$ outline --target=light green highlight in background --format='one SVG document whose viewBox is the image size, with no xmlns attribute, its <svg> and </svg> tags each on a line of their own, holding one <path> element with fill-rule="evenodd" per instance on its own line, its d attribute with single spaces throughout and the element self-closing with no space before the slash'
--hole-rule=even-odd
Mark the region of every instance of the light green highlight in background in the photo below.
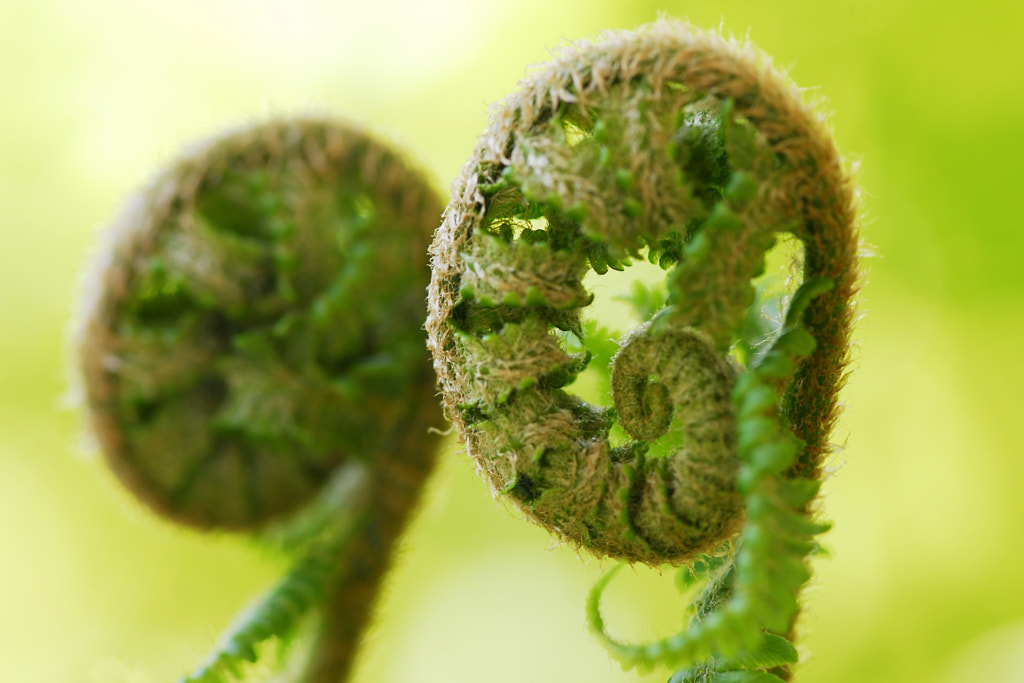
<svg viewBox="0 0 1024 683">
<path fill-rule="evenodd" d="M 79 272 L 97 231 L 131 191 L 188 142 L 248 121 L 302 112 L 332 113 L 362 122 L 412 150 L 441 188 L 456 174 L 484 124 L 488 105 L 510 91 L 528 64 L 545 60 L 551 47 L 613 27 L 632 28 L 665 12 L 752 38 L 815 97 L 826 97 L 839 144 L 851 160 L 861 160 L 866 242 L 873 244 L 851 379 L 824 509 L 836 523 L 808 594 L 799 680 L 808 683 L 1024 681 L 1024 468 L 1017 434 L 1024 374 L 1018 347 L 1024 333 L 1024 238 L 1018 208 L 1024 168 L 1024 3 L 903 0 L 840 2 L 688 2 L 404 0 L 365 2 L 218 0 L 165 2 L 53 0 L 0 6 L 0 681 L 147 683 L 172 680 L 198 662 L 237 609 L 281 571 L 283 562 L 234 537 L 207 538 L 162 524 L 128 498 L 80 442 L 77 415 L 60 403 L 67 389 L 65 340 Z M 603 567 L 553 543 L 492 498 L 452 441 L 403 552 L 357 675 L 358 682 L 663 682 L 669 673 L 624 674 L 588 636 L 583 625 L 583 597 Z M 608 622 L 623 636 L 651 637 L 678 629 L 681 609 L 669 576 L 647 571 L 621 577 L 608 595 Z"/>
</svg>

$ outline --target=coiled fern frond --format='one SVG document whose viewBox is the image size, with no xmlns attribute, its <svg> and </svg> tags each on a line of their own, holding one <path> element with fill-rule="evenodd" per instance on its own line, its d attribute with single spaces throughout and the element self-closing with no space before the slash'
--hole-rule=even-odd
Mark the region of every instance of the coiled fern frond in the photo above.
<svg viewBox="0 0 1024 683">
<path fill-rule="evenodd" d="M 754 50 L 676 22 L 662 21 L 634 32 L 615 32 L 572 46 L 532 73 L 493 111 L 489 126 L 453 187 L 453 198 L 431 248 L 433 268 L 427 329 L 446 408 L 484 477 L 534 521 L 570 543 L 600 556 L 653 565 L 695 563 L 726 550 L 722 570 L 709 576 L 692 624 L 680 634 L 646 645 L 623 644 L 607 634 L 597 605 L 608 576 L 596 585 L 587 610 L 595 633 L 626 666 L 667 665 L 681 669 L 676 680 L 755 681 L 785 675 L 796 654 L 789 641 L 816 536 L 827 527 L 815 519 L 814 504 L 846 362 L 858 274 L 853 186 L 819 116 L 804 104 L 797 89 Z M 611 404 L 588 403 L 567 388 L 592 361 L 584 312 L 593 299 L 584 276 L 623 269 L 640 258 L 667 269 L 667 303 L 621 340 L 609 367 Z M 762 352 L 753 353 L 744 332 L 756 300 L 753 282 L 764 270 L 766 253 L 787 234 L 801 241 L 804 251 L 801 284 L 786 307 L 783 323 Z"/>
<path fill-rule="evenodd" d="M 91 270 L 79 330 L 79 360 L 90 424 L 114 473 L 142 500 L 163 516 L 203 529 L 251 530 L 296 551 L 295 568 L 233 627 L 209 662 L 184 681 L 223 681 L 254 658 L 262 641 L 294 635 L 307 612 L 316 612 L 315 643 L 298 679 L 307 683 L 336 682 L 346 674 L 395 541 L 407 521 L 435 457 L 438 438 L 427 431 L 441 423 L 422 327 L 427 242 L 443 207 L 428 183 L 392 150 L 353 127 L 328 120 L 295 119 L 247 127 L 193 147 L 132 199 L 110 230 Z"/>
</svg>

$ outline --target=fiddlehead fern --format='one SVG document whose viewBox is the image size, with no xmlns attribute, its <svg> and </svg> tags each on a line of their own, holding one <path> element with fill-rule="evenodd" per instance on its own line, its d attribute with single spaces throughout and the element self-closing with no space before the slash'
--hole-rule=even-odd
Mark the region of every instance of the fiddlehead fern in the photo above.
<svg viewBox="0 0 1024 683">
<path fill-rule="evenodd" d="M 329 121 L 307 119 L 256 125 L 194 147 L 134 197 L 110 231 L 91 272 L 79 333 L 79 360 L 91 426 L 112 469 L 135 494 L 163 516 L 201 528 L 266 530 L 291 525 L 290 542 L 301 551 L 294 570 L 229 633 L 219 651 L 189 680 L 222 681 L 240 661 L 252 661 L 259 642 L 294 631 L 304 610 L 323 604 L 313 653 L 301 680 L 337 682 L 344 676 L 389 556 L 434 459 L 438 439 L 427 432 L 441 420 L 422 329 L 423 296 L 427 282 L 426 246 L 443 206 L 433 191 L 396 153 L 353 128 Z"/>
<path fill-rule="evenodd" d="M 446 408 L 486 479 L 535 521 L 576 546 L 629 562 L 662 563 L 723 566 L 707 575 L 694 622 L 681 634 L 644 646 L 625 645 L 607 636 L 597 605 L 608 576 L 596 586 L 587 610 L 596 633 L 626 665 L 666 664 L 680 668 L 675 680 L 776 681 L 796 659 L 790 638 L 814 537 L 826 527 L 813 520 L 813 504 L 844 373 L 857 279 L 854 192 L 823 124 L 791 85 L 749 46 L 741 47 L 678 23 L 660 22 L 633 33 L 610 33 L 593 43 L 578 43 L 529 76 L 493 113 L 488 128 L 453 188 L 453 198 L 434 243 L 428 332 Z M 669 270 L 667 305 L 624 340 L 610 367 L 613 406 L 591 405 L 565 389 L 591 358 L 573 339 L 592 345 L 580 312 L 592 301 L 583 277 L 645 257 Z M 792 234 L 804 245 L 802 284 L 787 308 L 785 323 L 765 352 L 738 363 L 732 355 L 756 297 L 751 281 L 764 270 L 765 254 L 782 234 Z M 682 440 L 666 435 L 673 420 L 681 422 Z M 647 455 L 652 445 L 671 452 L 666 458 Z M 617 425 L 629 435 L 619 444 L 612 438 Z"/>
</svg>

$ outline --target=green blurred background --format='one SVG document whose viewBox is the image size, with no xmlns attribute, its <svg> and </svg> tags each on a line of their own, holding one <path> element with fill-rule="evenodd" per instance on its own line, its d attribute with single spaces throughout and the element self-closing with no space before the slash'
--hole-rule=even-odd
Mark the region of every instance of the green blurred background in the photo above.
<svg viewBox="0 0 1024 683">
<path fill-rule="evenodd" d="M 839 0 L 834 2 L 542 0 L 377 0 L 372 3 L 265 0 L 46 0 L 0 6 L 0 681 L 147 683 L 172 680 L 196 664 L 234 613 L 282 570 L 283 562 L 239 538 L 201 536 L 162 524 L 126 496 L 81 442 L 78 415 L 61 401 L 68 384 L 66 339 L 79 273 L 99 228 L 132 190 L 187 142 L 248 121 L 311 110 L 353 118 L 412 150 L 441 188 L 458 171 L 484 124 L 488 105 L 512 89 L 527 65 L 547 59 L 550 48 L 609 28 L 632 28 L 664 12 L 751 38 L 815 96 L 827 97 L 837 140 L 849 159 L 861 161 L 865 239 L 871 248 L 851 380 L 824 506 L 835 525 L 807 596 L 801 682 L 1024 681 L 1024 465 L 1013 436 L 1024 372 L 1017 350 L 1024 331 L 1024 235 L 1015 211 L 1024 171 L 1024 2 L 1008 1 Z M 613 682 L 666 680 L 668 672 L 625 673 L 586 635 L 583 598 L 603 566 L 563 548 L 492 499 L 452 440 L 404 549 L 358 671 L 357 681 Z M 622 635 L 647 638 L 679 628 L 680 605 L 667 572 L 624 575 L 607 596 L 609 622 Z"/>
</svg>

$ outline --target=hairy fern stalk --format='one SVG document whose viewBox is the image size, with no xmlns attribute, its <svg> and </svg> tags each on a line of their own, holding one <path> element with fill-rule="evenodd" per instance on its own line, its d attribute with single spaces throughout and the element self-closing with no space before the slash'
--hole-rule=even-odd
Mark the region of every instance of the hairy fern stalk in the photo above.
<svg viewBox="0 0 1024 683">
<path fill-rule="evenodd" d="M 575 546 L 626 562 L 684 565 L 688 583 L 702 583 L 692 622 L 683 632 L 646 645 L 626 644 L 607 634 L 598 602 L 610 575 L 595 585 L 587 610 L 594 633 L 626 667 L 673 666 L 673 681 L 764 682 L 788 679 L 797 655 L 792 643 L 800 590 L 810 576 L 807 561 L 826 525 L 817 520 L 814 506 L 843 380 L 858 277 L 854 190 L 821 119 L 754 48 L 663 20 L 634 32 L 617 32 L 573 45 L 533 72 L 492 112 L 490 124 L 453 187 L 453 197 L 433 246 L 427 332 L 447 412 L 491 487 L 515 503 L 526 516 Z M 644 257 L 666 269 L 667 300 L 643 325 L 623 336 L 609 365 L 611 405 L 590 404 L 565 388 L 600 355 L 601 334 L 583 316 L 593 297 L 584 285 L 585 274 L 623 268 Z M 754 354 L 745 332 L 759 305 L 753 281 L 765 270 L 765 253 L 787 234 L 800 241 L 804 253 L 799 285 L 768 345 Z"/>
</svg>

